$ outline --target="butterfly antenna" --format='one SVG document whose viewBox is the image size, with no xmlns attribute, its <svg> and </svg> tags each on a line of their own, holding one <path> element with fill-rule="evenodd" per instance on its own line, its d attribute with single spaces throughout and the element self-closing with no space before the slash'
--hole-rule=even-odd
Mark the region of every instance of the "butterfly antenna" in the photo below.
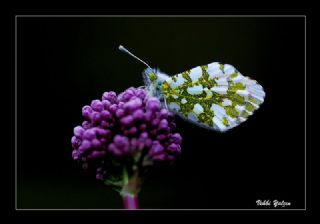
<svg viewBox="0 0 320 224">
<path fill-rule="evenodd" d="M 119 50 L 131 56 L 145 65 L 149 68 L 151 68 L 148 64 L 133 54 L 124 47 L 121 45 L 119 46 Z"/>
</svg>

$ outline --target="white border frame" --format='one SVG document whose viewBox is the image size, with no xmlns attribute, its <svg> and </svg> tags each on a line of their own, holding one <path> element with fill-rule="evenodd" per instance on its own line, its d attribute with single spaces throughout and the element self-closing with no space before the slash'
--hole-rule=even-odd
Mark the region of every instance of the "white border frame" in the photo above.
<svg viewBox="0 0 320 224">
<path fill-rule="evenodd" d="M 281 209 L 283 208 L 275 209 L 262 208 L 260 209 L 138 209 L 137 211 L 157 210 L 170 211 L 178 210 L 179 211 L 187 210 L 188 211 L 192 210 L 209 211 L 220 211 L 218 210 L 227 211 L 229 210 L 240 211 L 252 210 L 257 211 L 270 211 L 274 210 L 293 211 L 307 211 L 306 190 L 306 126 L 307 128 L 306 121 L 306 65 L 306 15 L 15 15 L 15 211 L 49 211 L 53 210 L 58 211 L 74 211 L 78 210 L 83 211 L 95 211 L 93 210 L 99 211 L 103 210 L 110 211 L 126 211 L 126 209 L 23 209 L 17 207 L 17 161 L 17 144 L 18 146 L 17 137 L 17 78 L 17 24 L 17 18 L 30 17 L 69 17 L 78 18 L 85 17 L 89 18 L 118 17 L 116 18 L 123 17 L 127 18 L 130 17 L 136 17 L 171 18 L 182 18 L 191 17 L 195 18 L 218 17 L 222 17 L 226 18 L 233 17 L 261 18 L 265 18 L 298 17 L 303 17 L 305 22 L 305 67 L 304 80 L 305 90 L 304 94 L 305 98 L 305 109 L 304 111 L 305 115 L 304 119 L 305 123 L 305 129 L 304 140 L 305 152 L 304 157 L 305 157 L 304 178 L 305 184 L 304 186 L 305 190 L 304 194 L 305 200 L 303 209 Z"/>
</svg>

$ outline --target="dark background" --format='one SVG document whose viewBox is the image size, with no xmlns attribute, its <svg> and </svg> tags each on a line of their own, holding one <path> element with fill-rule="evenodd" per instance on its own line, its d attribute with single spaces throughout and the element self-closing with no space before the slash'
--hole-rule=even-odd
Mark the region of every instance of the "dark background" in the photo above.
<svg viewBox="0 0 320 224">
<path fill-rule="evenodd" d="M 304 22 L 304 18 L 216 18 L 42 18 L 17 17 L 17 25 L 18 143 L 18 164 L 17 196 L 18 208 L 122 208 L 121 198 L 117 193 L 95 180 L 94 176 L 85 175 L 77 164 L 71 157 L 72 150 L 70 141 L 74 127 L 82 122 L 81 107 L 100 97 L 103 92 L 112 90 L 120 92 L 131 86 L 143 86 L 141 72 L 145 66 L 117 50 L 118 45 L 122 44 L 152 66 L 172 75 L 194 67 L 216 61 L 232 64 L 243 74 L 257 80 L 266 90 L 266 99 L 261 108 L 243 124 L 236 128 L 222 134 L 198 128 L 177 118 L 178 130 L 184 138 L 183 145 L 183 153 L 172 167 L 155 169 L 145 182 L 139 196 L 141 208 L 187 208 L 194 209 L 211 208 L 215 209 L 262 208 L 256 206 L 256 200 L 275 200 L 291 202 L 292 206 L 287 208 L 304 208 Z"/>
</svg>

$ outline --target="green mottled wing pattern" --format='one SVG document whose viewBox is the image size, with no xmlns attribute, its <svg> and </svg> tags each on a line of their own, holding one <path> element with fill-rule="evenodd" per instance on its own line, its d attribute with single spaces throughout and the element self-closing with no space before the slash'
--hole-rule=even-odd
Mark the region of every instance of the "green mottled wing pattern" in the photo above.
<svg viewBox="0 0 320 224">
<path fill-rule="evenodd" d="M 168 78 L 163 82 L 161 88 L 168 108 L 184 118 L 203 127 L 223 132 L 238 125 L 249 117 L 264 102 L 265 93 L 262 87 L 256 81 L 244 76 L 231 65 L 227 64 L 222 64 L 214 62 L 210 64 L 196 67 L 192 69 Z"/>
</svg>

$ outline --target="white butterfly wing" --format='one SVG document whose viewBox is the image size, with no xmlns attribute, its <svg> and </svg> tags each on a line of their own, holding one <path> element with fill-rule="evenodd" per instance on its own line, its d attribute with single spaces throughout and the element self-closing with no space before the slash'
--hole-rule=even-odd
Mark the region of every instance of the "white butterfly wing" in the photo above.
<svg viewBox="0 0 320 224">
<path fill-rule="evenodd" d="M 222 64 L 214 62 L 210 64 L 196 67 L 192 69 L 168 78 L 163 83 L 161 87 L 168 108 L 187 120 L 199 126 L 210 129 L 223 132 L 232 128 L 243 122 L 258 109 L 264 100 L 265 93 L 262 87 L 256 81 L 244 76 L 231 65 L 227 64 Z"/>
</svg>

